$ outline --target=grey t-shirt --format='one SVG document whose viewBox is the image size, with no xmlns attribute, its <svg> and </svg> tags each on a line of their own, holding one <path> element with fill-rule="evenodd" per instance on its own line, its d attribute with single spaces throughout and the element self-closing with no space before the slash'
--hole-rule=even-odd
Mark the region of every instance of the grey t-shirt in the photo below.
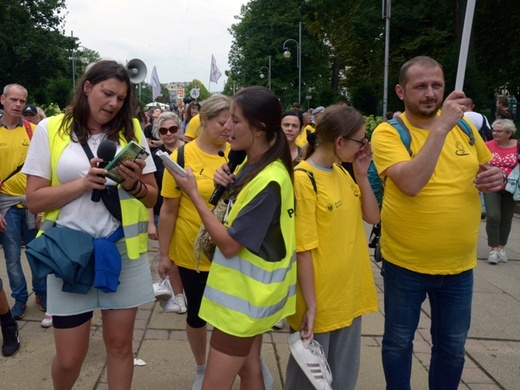
<svg viewBox="0 0 520 390">
<path fill-rule="evenodd" d="M 273 262 L 282 260 L 286 255 L 286 250 L 280 226 L 281 198 L 280 185 L 275 182 L 271 182 L 252 200 L 240 211 L 230 227 L 228 228 L 228 232 L 232 238 L 244 246 L 253 253 L 267 261 Z"/>
</svg>

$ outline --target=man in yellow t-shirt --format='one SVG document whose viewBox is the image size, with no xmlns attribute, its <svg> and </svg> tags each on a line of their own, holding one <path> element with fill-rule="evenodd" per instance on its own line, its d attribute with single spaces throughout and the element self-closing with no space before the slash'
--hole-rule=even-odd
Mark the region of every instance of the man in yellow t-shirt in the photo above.
<svg viewBox="0 0 520 390">
<path fill-rule="evenodd" d="M 15 301 L 11 311 L 13 317 L 18 320 L 24 317 L 28 298 L 28 292 L 27 285 L 21 262 L 21 251 L 22 243 L 28 244 L 36 235 L 37 231 L 35 221 L 35 216 L 28 211 L 25 200 L 26 186 L 26 175 L 21 172 L 21 167 L 25 161 L 30 142 L 31 136 L 35 126 L 26 120 L 25 124 L 21 117 L 27 98 L 27 90 L 19 84 L 8 84 L 4 89 L 0 101 L 4 108 L 4 113 L 0 120 L 0 154 L 1 158 L 0 171 L 0 180 L 3 180 L 0 191 L 0 212 L 6 223 L 6 232 L 0 232 L 0 243 L 3 247 L 11 294 Z M 41 309 L 45 312 L 46 306 L 46 297 L 45 280 L 33 278 L 32 286 Z"/>
<path fill-rule="evenodd" d="M 411 138 L 411 157 L 394 127 L 385 122 L 378 126 L 371 138 L 375 164 L 380 175 L 387 177 L 381 217 L 382 225 L 381 248 L 384 259 L 382 267 L 384 282 L 385 327 L 382 350 L 383 364 L 388 389 L 410 388 L 412 341 L 418 324 L 422 303 L 428 295 L 431 309 L 432 352 L 430 366 L 430 387 L 437 389 L 457 389 L 464 365 L 464 347 L 470 325 L 473 281 L 473 269 L 476 265 L 476 249 L 480 218 L 480 204 L 478 191 L 499 191 L 505 182 L 500 170 L 488 166 L 491 154 L 473 126 L 474 144 L 456 124 L 464 115 L 466 97 L 462 91 L 454 91 L 442 102 L 444 91 L 444 76 L 440 64 L 428 57 L 417 57 L 404 64 L 400 71 L 399 82 L 395 89 L 398 96 L 404 102 L 406 110 L 400 117 L 409 130 Z"/>
</svg>

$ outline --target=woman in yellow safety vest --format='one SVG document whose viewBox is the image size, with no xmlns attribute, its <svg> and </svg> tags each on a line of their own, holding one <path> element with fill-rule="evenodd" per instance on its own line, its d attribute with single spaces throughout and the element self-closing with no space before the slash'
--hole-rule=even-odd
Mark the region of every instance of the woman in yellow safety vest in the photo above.
<svg viewBox="0 0 520 390">
<path fill-rule="evenodd" d="M 133 139 L 149 152 L 145 138 L 136 119 L 132 119 L 133 89 L 127 69 L 114 61 L 100 61 L 93 65 L 82 78 L 78 85 L 71 104 L 64 114 L 43 120 L 38 126 L 32 141 L 24 168 L 27 175 L 27 205 L 33 213 L 44 212 L 41 227 L 47 234 L 42 235 L 42 239 L 53 231 L 70 229 L 83 232 L 94 238 L 95 274 L 93 285 L 86 293 L 62 292 L 63 280 L 54 274 L 47 275 L 48 312 L 53 316 L 54 334 L 56 353 L 51 368 L 54 388 L 73 388 L 88 350 L 91 320 L 95 309 L 101 309 L 103 334 L 107 355 L 107 373 L 109 387 L 130 389 L 133 375 L 133 359 L 132 342 L 135 318 L 138 306 L 154 300 L 151 275 L 147 258 L 147 244 L 148 208 L 156 204 L 157 186 L 153 174 L 155 167 L 151 157 L 126 162 L 119 167 L 119 173 L 123 180 L 117 187 L 121 212 L 112 214 L 103 201 L 94 201 L 93 192 L 116 186 L 115 182 L 104 177 L 106 170 L 97 166 L 103 159 L 96 157 L 90 159 L 88 149 L 96 156 L 101 142 L 107 140 L 115 142 L 118 151 Z M 65 247 L 67 242 L 57 242 Z"/>
<path fill-rule="evenodd" d="M 185 179 L 170 170 L 179 186 L 190 196 L 206 228 L 217 246 L 209 274 L 199 315 L 214 327 L 210 342 L 210 347 L 203 389 L 230 389 L 236 376 L 241 375 L 241 388 L 254 389 L 265 389 L 259 359 L 261 348 L 262 334 L 283 318 L 294 312 L 296 274 L 295 257 L 294 204 L 291 156 L 286 137 L 281 127 L 282 108 L 276 95 L 262 87 L 248 87 L 234 95 L 230 111 L 231 115 L 225 126 L 230 132 L 229 142 L 232 150 L 246 152 L 247 158 L 234 175 L 226 164 L 217 170 L 214 179 L 217 184 L 230 187 L 224 195 L 228 203 L 224 225 L 213 215 L 198 192 L 195 178 L 189 168 Z"/>
</svg>

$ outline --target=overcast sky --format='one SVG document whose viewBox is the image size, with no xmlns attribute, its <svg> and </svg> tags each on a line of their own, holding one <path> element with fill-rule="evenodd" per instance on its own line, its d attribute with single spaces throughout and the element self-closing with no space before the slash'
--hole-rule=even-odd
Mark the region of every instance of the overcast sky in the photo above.
<svg viewBox="0 0 520 390">
<path fill-rule="evenodd" d="M 212 53 L 223 76 L 217 84 L 211 83 L 210 92 L 221 91 L 227 78 L 223 72 L 229 69 L 228 60 L 232 37 L 228 30 L 236 21 L 235 16 L 240 15 L 240 7 L 248 0 L 66 0 L 65 34 L 70 35 L 72 30 L 74 36 L 79 39 L 79 44 L 98 52 L 103 59 L 111 59 L 124 63 L 134 58 L 143 60 L 148 69 L 145 81 L 149 82 L 152 69 L 155 65 L 161 83 L 189 81 L 197 78 L 208 88 Z"/>
</svg>

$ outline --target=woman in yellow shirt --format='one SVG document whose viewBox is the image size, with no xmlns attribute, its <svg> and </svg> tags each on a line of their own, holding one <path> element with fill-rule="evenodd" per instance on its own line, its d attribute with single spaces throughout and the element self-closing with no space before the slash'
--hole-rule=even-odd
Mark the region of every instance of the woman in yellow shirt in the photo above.
<svg viewBox="0 0 520 390">
<path fill-rule="evenodd" d="M 325 110 L 317 124 L 316 132 L 310 135 L 309 144 L 303 159 L 295 170 L 296 224 L 296 246 L 298 270 L 296 313 L 287 318 L 292 331 L 299 331 L 302 339 L 314 339 L 322 345 L 332 373 L 332 388 L 353 389 L 356 383 L 359 367 L 361 331 L 361 315 L 378 310 L 378 303 L 364 230 L 363 221 L 372 224 L 379 222 L 379 208 L 367 177 L 367 172 L 371 157 L 370 146 L 365 136 L 365 123 L 360 113 L 351 107 L 331 106 Z M 312 385 L 291 355 L 288 363 L 286 379 L 286 389 L 313 389 Z M 356 182 L 342 166 L 341 162 L 353 162 Z"/>
</svg>

